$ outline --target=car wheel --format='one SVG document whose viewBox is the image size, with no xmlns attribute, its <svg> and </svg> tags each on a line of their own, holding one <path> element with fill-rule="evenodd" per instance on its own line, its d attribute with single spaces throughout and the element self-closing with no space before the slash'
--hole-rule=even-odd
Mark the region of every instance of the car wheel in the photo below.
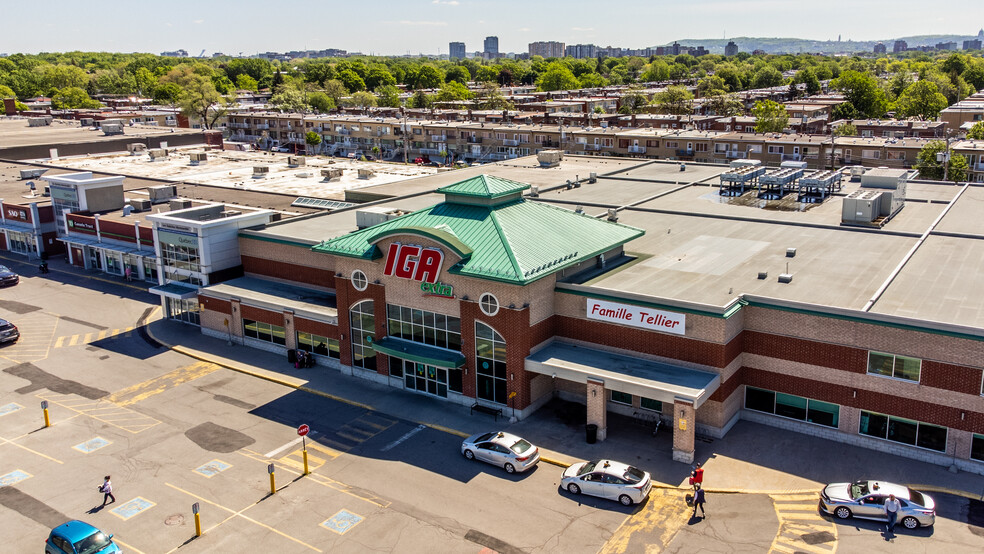
<svg viewBox="0 0 984 554">
<path fill-rule="evenodd" d="M 919 527 L 919 523 L 916 518 L 911 516 L 906 516 L 908 517 L 903 518 L 901 522 L 904 527 L 908 529 L 916 529 Z"/>
<path fill-rule="evenodd" d="M 464 454 L 465 458 L 469 460 L 474 460 L 475 457 L 472 451 L 469 450 L 465 450 L 463 454 Z"/>
<path fill-rule="evenodd" d="M 834 510 L 834 515 L 840 519 L 846 519 L 850 518 L 852 514 L 850 509 L 844 506 L 840 506 Z"/>
<path fill-rule="evenodd" d="M 567 488 L 570 493 L 575 494 L 575 495 L 580 494 L 581 490 L 579 486 L 576 484 L 573 483 L 569 484 Z"/>
<path fill-rule="evenodd" d="M 515 472 L 515 467 L 510 463 L 506 463 L 504 466 L 505 471 L 510 474 L 516 473 Z"/>
<path fill-rule="evenodd" d="M 622 505 L 627 506 L 631 506 L 633 503 L 632 499 L 627 495 L 622 494 L 619 498 L 619 501 Z"/>
</svg>

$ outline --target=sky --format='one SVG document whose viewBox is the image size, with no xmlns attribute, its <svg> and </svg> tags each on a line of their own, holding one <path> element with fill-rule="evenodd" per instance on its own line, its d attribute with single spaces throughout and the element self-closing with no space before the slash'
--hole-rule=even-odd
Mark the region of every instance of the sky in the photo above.
<svg viewBox="0 0 984 554">
<path fill-rule="evenodd" d="M 975 35 L 984 24 L 984 0 L 957 0 L 935 3 L 924 0 L 682 0 L 371 0 L 353 1 L 319 0 L 172 0 L 162 1 L 46 0 L 42 8 L 32 2 L 4 0 L 0 16 L 0 54 L 73 51 L 142 52 L 157 53 L 185 48 L 192 56 L 221 52 L 232 55 L 332 48 L 377 55 L 447 54 L 449 41 L 463 41 L 468 52 L 481 51 L 484 36 L 499 36 L 500 52 L 526 52 L 530 42 L 544 40 L 637 48 L 666 44 L 675 40 L 735 37 L 788 37 L 823 40 L 885 40 L 904 36 L 934 34 Z"/>
</svg>

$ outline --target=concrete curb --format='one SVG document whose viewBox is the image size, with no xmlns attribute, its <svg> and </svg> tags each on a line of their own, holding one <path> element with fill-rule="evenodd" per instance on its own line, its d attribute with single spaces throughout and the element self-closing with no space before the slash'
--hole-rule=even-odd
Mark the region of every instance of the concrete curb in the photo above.
<svg viewBox="0 0 984 554">
<path fill-rule="evenodd" d="M 930 492 L 948 494 L 959 496 L 973 500 L 984 501 L 984 494 L 980 495 L 976 495 L 968 492 L 950 488 L 931 485 L 913 484 L 908 484 L 905 486 L 923 492 Z"/>
</svg>

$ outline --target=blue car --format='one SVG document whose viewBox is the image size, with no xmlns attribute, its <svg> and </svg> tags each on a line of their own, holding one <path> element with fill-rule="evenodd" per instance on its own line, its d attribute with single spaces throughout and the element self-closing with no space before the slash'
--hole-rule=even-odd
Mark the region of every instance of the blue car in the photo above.
<svg viewBox="0 0 984 554">
<path fill-rule="evenodd" d="M 107 535 L 98 529 L 82 521 L 72 520 L 53 529 L 45 543 L 45 554 L 106 554 L 122 552 L 112 540 L 113 534 Z"/>
</svg>

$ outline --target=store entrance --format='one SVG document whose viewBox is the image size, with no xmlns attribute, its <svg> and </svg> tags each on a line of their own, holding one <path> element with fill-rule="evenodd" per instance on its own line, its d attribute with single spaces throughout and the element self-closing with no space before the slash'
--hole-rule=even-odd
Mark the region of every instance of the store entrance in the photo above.
<svg viewBox="0 0 984 554">
<path fill-rule="evenodd" d="M 407 360 L 397 360 L 402 365 L 405 388 L 410 390 L 442 398 L 448 398 L 448 369 Z"/>
</svg>

